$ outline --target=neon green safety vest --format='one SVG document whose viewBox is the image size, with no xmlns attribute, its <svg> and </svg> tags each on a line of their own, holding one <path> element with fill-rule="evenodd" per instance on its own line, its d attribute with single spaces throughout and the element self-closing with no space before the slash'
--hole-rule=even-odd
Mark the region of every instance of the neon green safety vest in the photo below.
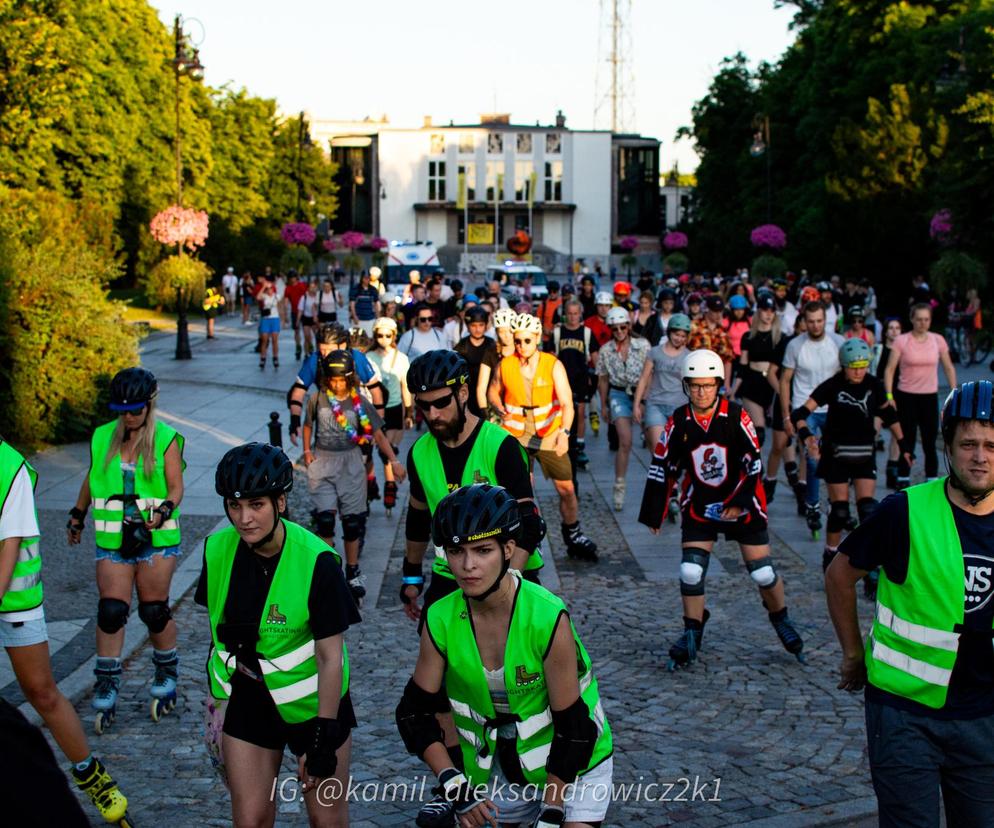
<svg viewBox="0 0 994 828">
<path fill-rule="evenodd" d="M 91 438 L 91 467 L 89 473 L 90 490 L 93 501 L 96 545 L 102 549 L 115 550 L 121 548 L 123 536 L 124 501 L 120 497 L 124 490 L 123 473 L 119 454 L 106 462 L 117 423 L 116 419 L 97 428 Z M 157 420 L 155 438 L 155 466 L 151 479 L 145 475 L 143 457 L 136 458 L 135 483 L 136 504 L 146 517 L 168 497 L 168 487 L 165 475 L 165 453 L 172 441 L 176 439 L 182 459 L 185 440 L 181 434 L 165 423 Z M 177 506 L 169 518 L 157 529 L 150 531 L 153 547 L 168 547 L 180 544 L 180 512 Z"/>
<path fill-rule="evenodd" d="M 562 600 L 543 587 L 517 577 L 518 591 L 513 607 L 504 658 L 505 683 L 511 713 L 517 716 L 517 753 L 526 781 L 540 785 L 546 782 L 546 765 L 554 733 L 544 662 L 559 616 L 567 610 Z M 429 607 L 427 625 L 432 639 L 446 662 L 444 684 L 460 739 L 466 774 L 473 785 L 486 784 L 490 777 L 496 746 L 498 726 L 493 723 L 495 712 L 465 599 L 461 590 L 443 597 Z M 613 751 L 612 735 L 601 704 L 596 680 L 586 651 L 571 623 L 577 656 L 577 672 L 581 694 L 597 727 L 598 736 L 590 763 L 582 775 L 606 759 Z"/>
<path fill-rule="evenodd" d="M 284 547 L 267 596 L 263 615 L 260 619 L 257 653 L 264 682 L 276 705 L 281 718 L 288 723 L 299 723 L 318 716 L 318 672 L 313 635 L 309 623 L 308 599 L 316 561 L 321 554 L 332 554 L 340 566 L 340 555 L 318 537 L 300 526 L 284 519 L 282 523 L 286 532 Z M 228 699 L 231 692 L 231 678 L 237 667 L 234 654 L 227 652 L 218 638 L 217 627 L 223 618 L 239 537 L 234 527 L 228 527 L 207 537 L 204 554 L 207 571 L 207 596 L 213 646 L 208 663 L 208 673 L 212 695 L 218 699 Z M 349 659 L 343 642 L 343 672 L 341 696 L 349 689 Z"/>
<path fill-rule="evenodd" d="M 521 453 L 522 461 L 527 465 L 527 459 L 523 448 L 502 427 L 483 420 L 464 467 L 459 487 L 482 483 L 501 485 L 496 476 L 495 463 L 501 445 L 505 439 L 513 440 Z M 447 481 L 436 438 L 427 432 L 414 443 L 412 457 L 426 496 L 429 512 L 433 514 L 439 502 L 452 491 Z M 433 572 L 445 577 L 454 578 L 446 559 L 444 550 L 436 546 Z M 532 551 L 525 565 L 525 570 L 540 570 L 543 566 L 541 554 L 537 549 Z"/>
<path fill-rule="evenodd" d="M 945 493 L 946 477 L 907 488 L 910 544 L 907 578 L 902 585 L 894 584 L 881 569 L 878 586 L 876 614 L 865 651 L 868 680 L 877 688 L 936 709 L 944 707 L 961 637 L 955 629 L 964 622 L 966 594 L 963 553 L 952 510 Z"/>
<path fill-rule="evenodd" d="M 43 588 L 41 576 L 42 559 L 40 553 L 39 536 L 28 538 L 22 538 L 10 582 L 0 604 L 0 612 L 18 612 L 33 609 L 41 605 L 43 601 Z M 37 481 L 37 474 L 20 453 L 7 443 L 0 440 L 0 507 L 6 503 L 13 483 L 22 467 L 27 469 L 33 490 Z"/>
</svg>

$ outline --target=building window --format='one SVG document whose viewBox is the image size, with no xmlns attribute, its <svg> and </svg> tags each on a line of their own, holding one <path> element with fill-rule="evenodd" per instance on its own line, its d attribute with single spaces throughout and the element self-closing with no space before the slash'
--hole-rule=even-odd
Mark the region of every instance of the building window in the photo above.
<svg viewBox="0 0 994 828">
<path fill-rule="evenodd" d="M 458 151 L 461 154 L 473 154 L 475 151 L 475 135 L 472 133 L 462 133 L 459 138 Z"/>
<path fill-rule="evenodd" d="M 458 174 L 465 176 L 465 197 L 466 201 L 472 201 L 476 200 L 476 164 L 463 162 L 458 165 Z"/>
<path fill-rule="evenodd" d="M 523 214 L 514 216 L 514 227 L 515 231 L 523 230 L 530 233 L 529 223 L 527 214 Z"/>
<path fill-rule="evenodd" d="M 544 189 L 544 197 L 546 202 L 562 202 L 562 185 L 563 165 L 563 161 L 553 161 L 551 162 L 545 162 Z"/>
<path fill-rule="evenodd" d="M 444 134 L 438 133 L 432 133 L 430 136 L 430 154 L 435 155 L 441 155 L 445 153 L 445 138 Z"/>
<path fill-rule="evenodd" d="M 443 161 L 428 161 L 428 201 L 446 201 L 446 188 L 445 173 L 446 163 Z"/>
<path fill-rule="evenodd" d="M 494 201 L 498 182 L 498 177 L 500 177 L 500 187 L 501 191 L 499 195 L 501 201 L 504 197 L 503 191 L 504 187 L 503 177 L 504 165 L 502 162 L 488 161 L 486 165 L 486 201 Z"/>
<path fill-rule="evenodd" d="M 531 133 L 517 133 L 516 138 L 516 152 L 521 155 L 531 155 L 533 151 L 533 138 Z"/>
<path fill-rule="evenodd" d="M 529 200 L 529 196 L 532 185 L 531 178 L 534 168 L 532 161 L 515 161 L 515 189 L 514 200 L 517 202 L 525 202 Z"/>
<path fill-rule="evenodd" d="M 499 132 L 492 132 L 488 134 L 487 143 L 487 150 L 488 154 L 503 154 L 503 134 Z"/>
<path fill-rule="evenodd" d="M 561 133 L 547 133 L 545 137 L 545 151 L 546 155 L 556 155 L 561 154 L 562 148 L 562 137 Z"/>
<path fill-rule="evenodd" d="M 660 232 L 660 194 L 658 184 L 658 148 L 619 146 L 617 150 L 617 177 L 615 184 L 617 223 L 615 230 L 617 235 L 635 235 L 654 236 Z"/>
</svg>

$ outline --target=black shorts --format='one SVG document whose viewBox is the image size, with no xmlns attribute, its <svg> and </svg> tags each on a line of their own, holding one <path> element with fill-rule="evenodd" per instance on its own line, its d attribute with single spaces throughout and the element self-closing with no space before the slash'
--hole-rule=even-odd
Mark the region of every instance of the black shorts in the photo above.
<svg viewBox="0 0 994 828">
<path fill-rule="evenodd" d="M 314 325 L 314 318 L 310 316 L 302 315 L 300 318 L 300 323 L 302 327 L 309 327 Z"/>
<path fill-rule="evenodd" d="M 748 524 L 727 524 L 714 521 L 699 521 L 684 514 L 681 529 L 681 542 L 685 544 L 696 542 L 712 542 L 717 540 L 719 534 L 724 534 L 726 541 L 749 545 L 769 545 L 769 535 L 766 521 L 755 514 Z"/>
<path fill-rule="evenodd" d="M 329 312 L 319 311 L 318 316 L 318 323 L 323 324 L 332 322 L 336 322 L 338 318 L 337 312 Z"/>
<path fill-rule="evenodd" d="M 774 390 L 762 373 L 740 366 L 740 373 L 742 380 L 739 390 L 739 397 L 750 401 L 758 405 L 764 410 L 768 409 L 774 398 Z"/>
<path fill-rule="evenodd" d="M 774 393 L 771 405 L 771 420 L 770 425 L 773 430 L 781 432 L 785 430 L 779 395 L 780 394 Z"/>
<path fill-rule="evenodd" d="M 822 454 L 816 469 L 817 477 L 829 484 L 846 484 L 857 479 L 869 479 L 876 480 L 877 476 L 876 464 L 872 455 L 866 459 L 855 462 L 839 460 L 831 456 L 830 451 Z"/>
<path fill-rule="evenodd" d="M 455 578 L 437 574 L 433 571 L 427 588 L 422 597 L 422 611 L 419 622 L 418 629 L 419 637 L 423 629 L 427 616 L 428 608 L 435 602 L 457 590 L 458 586 Z M 528 570 L 521 574 L 525 579 L 539 585 L 539 570 Z"/>
<path fill-rule="evenodd" d="M 403 405 L 396 405 L 385 408 L 383 416 L 383 430 L 403 430 L 404 425 L 403 420 Z"/>
<path fill-rule="evenodd" d="M 262 683 L 236 671 L 233 676 L 231 696 L 225 712 L 223 733 L 266 749 L 282 751 L 287 745 L 296 757 L 306 752 L 313 738 L 314 728 L 311 722 L 289 724 L 282 719 L 270 694 Z M 337 720 L 341 728 L 341 734 L 336 749 L 347 740 L 350 732 L 357 724 L 349 691 L 340 700 Z"/>
</svg>

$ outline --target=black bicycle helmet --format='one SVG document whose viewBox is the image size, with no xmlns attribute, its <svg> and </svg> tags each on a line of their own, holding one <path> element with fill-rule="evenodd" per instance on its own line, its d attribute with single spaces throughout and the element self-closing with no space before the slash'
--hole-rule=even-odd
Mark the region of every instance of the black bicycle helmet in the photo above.
<svg viewBox="0 0 994 828">
<path fill-rule="evenodd" d="M 350 335 L 348 329 L 341 323 L 337 322 L 323 323 L 317 331 L 317 340 L 318 344 L 332 345 L 337 344 L 345 344 L 347 347 L 351 345 Z"/>
<path fill-rule="evenodd" d="M 957 422 L 975 420 L 982 422 L 994 422 L 994 384 L 989 380 L 967 381 L 951 391 L 943 405 L 941 417 L 941 429 L 944 440 L 947 444 L 951 443 Z"/>
<path fill-rule="evenodd" d="M 239 446 L 228 451 L 217 466 L 215 477 L 215 489 L 217 494 L 226 499 L 235 499 L 268 496 L 274 497 L 290 492 L 293 486 L 293 466 L 281 448 L 265 443 L 253 442 Z"/>
<path fill-rule="evenodd" d="M 115 375 L 110 386 L 110 401 L 109 406 L 112 411 L 122 412 L 139 410 L 156 397 L 158 390 L 157 380 L 152 372 L 140 367 L 133 367 L 122 370 Z"/>
<path fill-rule="evenodd" d="M 477 322 L 482 322 L 487 323 L 489 320 L 489 312 L 484 308 L 477 305 L 466 310 L 465 317 L 466 324 Z"/>
<path fill-rule="evenodd" d="M 343 377 L 348 379 L 354 376 L 355 371 L 354 360 L 350 352 L 345 350 L 337 350 L 329 353 L 321 359 L 321 370 L 322 376 L 326 378 L 337 377 Z"/>
<path fill-rule="evenodd" d="M 501 541 L 514 538 L 520 526 L 520 516 L 517 502 L 504 488 L 487 484 L 475 484 L 457 489 L 438 503 L 433 516 L 432 527 L 432 538 L 436 546 L 444 547 L 457 546 L 489 538 Z"/>
<path fill-rule="evenodd" d="M 441 349 L 428 352 L 419 356 L 411 362 L 407 376 L 407 384 L 412 392 L 423 392 L 465 384 L 469 377 L 469 368 L 464 358 L 454 351 Z"/>
</svg>

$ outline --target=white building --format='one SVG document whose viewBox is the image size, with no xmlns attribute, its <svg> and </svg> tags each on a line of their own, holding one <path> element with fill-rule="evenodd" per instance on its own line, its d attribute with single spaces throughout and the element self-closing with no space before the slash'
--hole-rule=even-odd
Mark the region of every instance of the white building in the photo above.
<svg viewBox="0 0 994 828">
<path fill-rule="evenodd" d="M 561 112 L 552 126 L 512 124 L 508 115 L 483 115 L 479 124 L 436 126 L 428 119 L 417 129 L 391 128 L 386 120 L 351 122 L 311 120 L 312 139 L 327 144 L 338 166 L 339 212 L 331 227 L 337 234 L 349 228 L 391 239 L 433 240 L 447 271 L 473 264 L 478 270 L 509 255 L 506 243 L 520 229 L 531 235 L 534 260 L 552 270 L 564 271 L 575 258 L 606 263 L 611 253 L 619 253 L 622 237 L 637 237 L 641 254 L 659 251 L 660 216 L 658 179 L 660 142 L 650 138 L 599 131 L 567 129 Z"/>
</svg>

